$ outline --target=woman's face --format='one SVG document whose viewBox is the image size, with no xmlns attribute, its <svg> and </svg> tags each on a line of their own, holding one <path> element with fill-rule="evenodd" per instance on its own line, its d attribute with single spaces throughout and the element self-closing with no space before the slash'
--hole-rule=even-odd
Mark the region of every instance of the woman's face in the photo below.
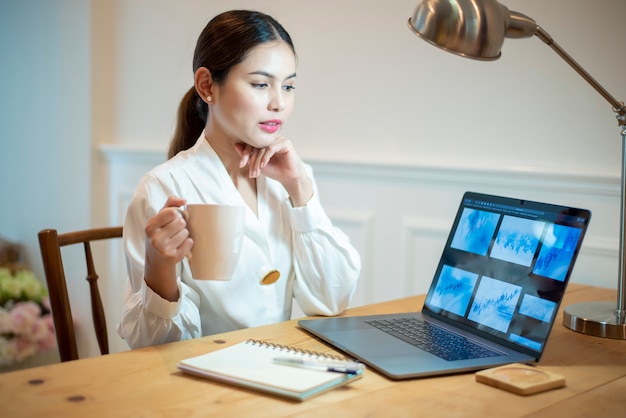
<svg viewBox="0 0 626 418">
<path fill-rule="evenodd" d="M 213 104 L 209 113 L 209 127 L 213 128 L 235 143 L 242 142 L 257 148 L 264 148 L 275 140 L 283 123 L 287 120 L 293 109 L 294 103 L 295 65 L 295 56 L 288 44 L 282 41 L 261 44 L 251 49 L 244 60 L 232 68 L 223 84 L 213 86 Z"/>
</svg>

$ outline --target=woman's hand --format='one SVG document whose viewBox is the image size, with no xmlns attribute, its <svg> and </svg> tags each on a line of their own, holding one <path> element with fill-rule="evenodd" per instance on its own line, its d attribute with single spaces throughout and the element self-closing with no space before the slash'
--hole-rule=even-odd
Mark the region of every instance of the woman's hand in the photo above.
<svg viewBox="0 0 626 418">
<path fill-rule="evenodd" d="M 276 141 L 264 148 L 259 149 L 246 144 L 240 143 L 236 144 L 235 148 L 241 158 L 240 163 L 241 168 L 249 166 L 249 178 L 256 178 L 261 174 L 278 181 L 283 185 L 288 193 L 294 207 L 304 206 L 312 196 L 313 192 L 311 181 L 304 169 L 303 164 L 292 145 L 291 141 L 283 137 L 278 137 Z"/>
<path fill-rule="evenodd" d="M 164 298 L 171 301 L 178 299 L 178 292 L 176 280 L 176 266 L 185 256 L 193 246 L 193 240 L 189 237 L 186 222 L 177 209 L 187 203 L 183 198 L 169 197 L 163 208 L 154 216 L 148 220 L 145 229 L 146 236 L 145 253 L 145 279 L 150 288 Z"/>
</svg>

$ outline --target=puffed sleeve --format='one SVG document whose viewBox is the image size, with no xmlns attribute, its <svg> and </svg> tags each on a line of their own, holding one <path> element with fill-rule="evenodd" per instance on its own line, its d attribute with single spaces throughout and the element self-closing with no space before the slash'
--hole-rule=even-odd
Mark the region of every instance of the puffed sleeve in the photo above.
<svg viewBox="0 0 626 418">
<path fill-rule="evenodd" d="M 350 242 L 349 238 L 339 229 L 334 226 L 322 207 L 310 167 L 307 165 L 314 187 L 314 194 L 305 207 L 289 208 L 292 225 L 292 238 L 294 250 L 294 266 L 296 278 L 294 288 L 294 295 L 304 313 L 308 315 L 337 315 L 346 309 L 356 289 L 357 282 L 361 269 L 361 260 L 359 254 Z"/>
<path fill-rule="evenodd" d="M 177 278 L 180 300 L 170 302 L 154 292 L 144 281 L 145 247 L 145 226 L 148 220 L 162 208 L 171 192 L 165 187 L 149 175 L 146 175 L 139 184 L 128 207 L 124 228 L 123 240 L 128 276 L 127 296 L 118 328 L 118 332 L 131 348 L 135 348 L 198 337 L 201 333 L 197 294 Z"/>
</svg>

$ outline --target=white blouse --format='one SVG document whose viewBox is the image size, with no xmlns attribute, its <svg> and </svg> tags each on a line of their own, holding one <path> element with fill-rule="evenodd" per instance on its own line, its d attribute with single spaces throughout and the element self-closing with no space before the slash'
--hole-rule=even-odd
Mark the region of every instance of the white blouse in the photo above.
<svg viewBox="0 0 626 418">
<path fill-rule="evenodd" d="M 278 322 L 290 319 L 294 296 L 305 315 L 337 315 L 346 308 L 355 290 L 361 267 L 360 256 L 350 243 L 348 237 L 333 225 L 321 206 L 311 167 L 305 166 L 313 182 L 314 195 L 305 207 L 292 208 L 286 190 L 276 181 L 263 176 L 257 178 L 258 217 L 245 203 L 218 156 L 205 138 L 203 133 L 193 147 L 180 153 L 143 176 L 130 202 L 124 226 L 124 247 L 129 278 L 129 285 L 118 333 L 133 348 L 193 338 L 232 330 Z M 186 199 L 188 203 L 211 203 L 246 206 L 245 233 L 238 265 L 230 281 L 202 281 L 192 279 L 187 260 L 179 264 L 179 300 L 171 302 L 162 298 L 147 286 L 144 279 L 145 225 L 164 205 L 171 195 Z M 261 279 L 273 268 L 280 272 L 279 281 L 269 285 L 260 285 Z"/>
</svg>

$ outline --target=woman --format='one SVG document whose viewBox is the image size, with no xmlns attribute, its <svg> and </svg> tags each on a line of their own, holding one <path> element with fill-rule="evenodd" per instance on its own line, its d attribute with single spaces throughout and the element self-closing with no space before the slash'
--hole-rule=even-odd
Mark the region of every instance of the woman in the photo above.
<svg viewBox="0 0 626 418">
<path fill-rule="evenodd" d="M 296 75 L 295 50 L 289 35 L 279 23 L 269 16 L 259 12 L 236 10 L 220 14 L 209 22 L 198 39 L 193 59 L 194 85 L 183 98 L 178 113 L 178 125 L 170 147 L 169 160 L 146 174 L 137 188 L 129 206 L 124 227 L 124 243 L 130 287 L 118 332 L 132 348 L 158 344 L 286 320 L 290 319 L 293 297 L 307 315 L 336 315 L 346 308 L 355 289 L 360 269 L 360 257 L 345 235 L 331 224 L 320 203 L 311 168 L 300 160 L 290 141 L 280 135 L 280 130 L 293 110 Z M 194 245 L 178 208 L 188 203 L 211 203 L 247 206 L 245 236 L 238 265 L 230 282 L 193 281 L 185 256 Z M 272 269 L 281 274 L 274 284 L 264 285 L 260 281 Z"/>
</svg>

